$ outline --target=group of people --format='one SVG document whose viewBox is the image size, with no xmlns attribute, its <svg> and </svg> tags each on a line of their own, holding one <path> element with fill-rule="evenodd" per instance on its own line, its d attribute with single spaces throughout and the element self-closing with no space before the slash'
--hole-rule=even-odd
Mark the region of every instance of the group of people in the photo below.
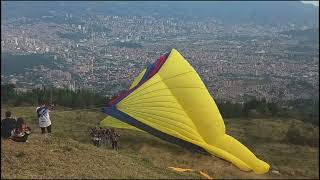
<svg viewBox="0 0 320 180">
<path fill-rule="evenodd" d="M 27 124 L 25 120 L 21 117 L 17 118 L 17 119 L 12 117 L 12 113 L 8 110 L 5 114 L 5 118 L 1 121 L 1 137 L 5 139 L 10 139 L 17 142 L 28 142 L 28 138 L 31 133 L 31 129 Z M 43 101 L 40 106 L 36 108 L 37 118 L 38 116 L 39 125 L 42 134 L 46 134 L 46 128 L 48 133 L 51 133 L 51 122 L 49 114 L 50 111 L 53 110 L 53 106 L 48 106 Z"/>
<path fill-rule="evenodd" d="M 1 121 L 1 137 L 6 139 L 10 139 L 17 142 L 28 142 L 28 138 L 31 133 L 31 128 L 27 124 L 25 120 L 21 117 L 16 119 L 11 116 L 11 112 L 7 111 L 5 114 L 5 118 Z M 92 128 L 90 133 L 91 139 L 93 144 L 98 147 L 104 145 L 111 144 L 112 148 L 118 150 L 118 140 L 120 136 L 115 130 L 114 128 L 107 129 L 103 129 L 100 127 L 99 129 L 95 128 Z M 53 105 L 48 106 L 43 102 L 40 106 L 36 108 L 36 111 L 38 119 L 40 129 L 42 134 L 48 133 L 50 135 L 52 129 L 51 126 L 51 122 L 49 114 L 53 109 Z"/>
<path fill-rule="evenodd" d="M 1 137 L 4 138 L 10 139 L 17 142 L 27 142 L 27 139 L 28 137 L 31 133 L 31 129 L 28 125 L 27 127 L 26 121 L 22 118 L 20 117 L 16 119 L 10 116 L 12 115 L 10 111 L 7 111 L 5 114 L 5 120 L 4 118 L 1 122 Z"/>
<path fill-rule="evenodd" d="M 102 145 L 104 145 L 111 144 L 112 148 L 113 149 L 117 150 L 118 148 L 118 142 L 120 135 L 116 132 L 114 128 L 107 129 L 109 128 L 103 129 L 100 126 L 100 129 L 94 128 L 92 128 L 90 133 L 91 139 L 93 144 L 98 147 Z"/>
</svg>

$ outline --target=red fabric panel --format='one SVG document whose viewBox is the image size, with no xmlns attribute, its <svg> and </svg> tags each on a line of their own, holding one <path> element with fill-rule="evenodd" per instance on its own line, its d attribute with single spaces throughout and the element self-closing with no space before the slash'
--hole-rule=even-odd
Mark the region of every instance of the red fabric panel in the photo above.
<svg viewBox="0 0 320 180">
<path fill-rule="evenodd" d="M 165 56 L 161 56 L 159 60 L 159 62 L 156 66 L 156 67 L 151 73 L 148 79 L 149 79 L 157 73 L 166 60 L 168 58 Z"/>
<path fill-rule="evenodd" d="M 115 102 L 124 98 L 132 92 L 139 87 L 145 82 L 156 74 L 161 67 L 167 59 L 167 56 L 161 56 L 159 59 L 159 61 L 155 68 L 150 75 L 146 80 L 138 84 L 138 85 L 131 89 L 122 93 L 115 98 L 111 100 L 108 104 L 110 106 L 114 105 Z"/>
</svg>

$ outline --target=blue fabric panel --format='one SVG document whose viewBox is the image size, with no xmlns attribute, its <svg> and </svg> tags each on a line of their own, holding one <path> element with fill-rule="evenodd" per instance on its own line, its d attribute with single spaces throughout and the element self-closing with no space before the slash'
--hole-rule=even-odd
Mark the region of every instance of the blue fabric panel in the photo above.
<svg viewBox="0 0 320 180">
<path fill-rule="evenodd" d="M 124 122 L 142 130 L 151 134 L 163 140 L 168 142 L 173 143 L 186 148 L 192 151 L 200 152 L 200 153 L 208 155 L 210 154 L 205 150 L 203 148 L 191 143 L 175 137 L 160 131 L 145 124 L 141 122 L 127 114 L 119 110 L 114 107 L 106 107 L 102 109 L 103 112 Z"/>
<path fill-rule="evenodd" d="M 147 69 L 144 75 L 141 79 L 139 83 L 137 84 L 141 84 L 140 83 L 145 81 L 149 76 L 152 71 L 152 64 L 151 64 L 149 65 L 148 65 Z"/>
</svg>

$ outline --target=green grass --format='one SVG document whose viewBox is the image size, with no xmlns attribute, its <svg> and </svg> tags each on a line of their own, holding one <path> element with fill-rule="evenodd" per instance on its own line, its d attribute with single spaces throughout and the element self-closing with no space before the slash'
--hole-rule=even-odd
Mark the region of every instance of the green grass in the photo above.
<svg viewBox="0 0 320 180">
<path fill-rule="evenodd" d="M 56 112 L 51 112 L 53 134 L 51 141 L 47 141 L 40 133 L 35 113 L 35 107 L 15 107 L 10 109 L 16 117 L 24 116 L 33 131 L 28 144 L 1 140 L 1 178 L 149 178 L 183 179 L 190 178 L 204 178 L 195 172 L 178 173 L 167 168 L 170 166 L 193 169 L 199 171 L 204 171 L 214 178 L 240 178 L 244 179 L 271 178 L 319 178 L 319 152 L 318 147 L 312 147 L 288 144 L 283 141 L 288 127 L 293 121 L 297 124 L 304 134 L 315 135 L 319 136 L 319 128 L 296 120 L 274 119 L 226 119 L 225 122 L 228 133 L 238 139 L 250 149 L 259 157 L 271 165 L 271 170 L 277 170 L 282 174 L 276 175 L 270 172 L 263 175 L 257 175 L 251 172 L 242 172 L 230 163 L 215 157 L 207 156 L 191 152 L 178 146 L 165 142 L 144 132 L 131 129 L 122 129 L 121 124 L 115 121 L 111 121 L 106 125 L 117 127 L 120 134 L 120 147 L 118 151 L 114 151 L 109 147 L 103 147 L 97 148 L 90 144 L 89 133 L 89 128 L 96 126 L 107 116 L 98 110 L 82 111 L 68 111 L 64 108 L 58 107 Z M 9 108 L 1 107 L 2 113 Z"/>
</svg>

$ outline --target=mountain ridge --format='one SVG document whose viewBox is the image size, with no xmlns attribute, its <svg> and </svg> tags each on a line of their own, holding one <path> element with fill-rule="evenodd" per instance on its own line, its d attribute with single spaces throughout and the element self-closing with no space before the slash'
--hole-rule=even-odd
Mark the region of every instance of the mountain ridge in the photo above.
<svg viewBox="0 0 320 180">
<path fill-rule="evenodd" d="M 258 1 L 230 2 L 226 1 L 198 2 L 189 2 L 191 1 L 181 2 L 178 1 L 174 2 L 167 1 L 163 2 L 109 2 L 79 2 L 75 3 L 71 1 L 69 2 L 2 2 L 3 15 L 10 17 L 39 17 L 47 15 L 52 15 L 52 11 L 59 13 L 71 13 L 77 16 L 82 14 L 80 13 L 90 14 L 94 13 L 95 14 L 127 16 L 161 16 L 182 17 L 194 20 L 200 20 L 214 17 L 223 22 L 228 24 L 249 23 L 253 23 L 261 25 L 267 25 L 292 24 L 312 26 L 318 26 L 318 18 L 319 8 L 315 6 L 297 1 L 282 1 L 278 2 L 272 1 Z"/>
</svg>

